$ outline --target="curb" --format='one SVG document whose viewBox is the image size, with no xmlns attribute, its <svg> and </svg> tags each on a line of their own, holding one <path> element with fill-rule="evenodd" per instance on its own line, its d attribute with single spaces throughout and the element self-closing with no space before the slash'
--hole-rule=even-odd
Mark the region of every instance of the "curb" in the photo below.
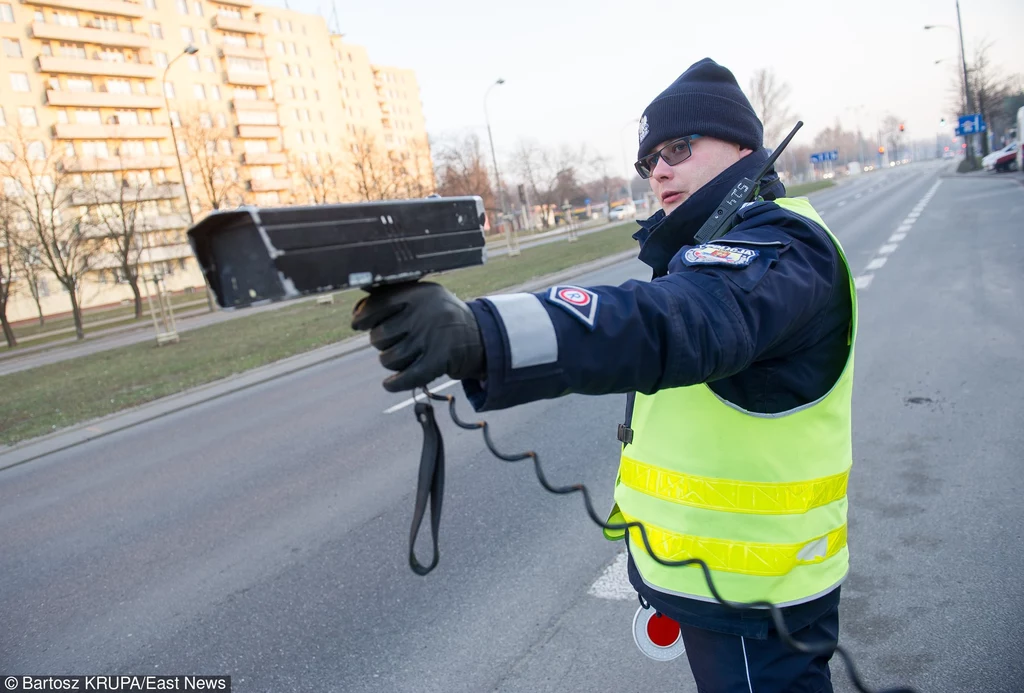
<svg viewBox="0 0 1024 693">
<path fill-rule="evenodd" d="M 0 471 L 24 464 L 41 458 L 154 420 L 203 403 L 283 377 L 362 350 L 369 347 L 369 338 L 365 335 L 358 335 L 334 344 L 296 355 L 238 374 L 124 410 L 18 443 L 9 447 L 0 447 Z M 500 294 L 532 291 L 636 257 L 636 250 L 630 250 L 579 265 L 502 290 Z"/>
</svg>

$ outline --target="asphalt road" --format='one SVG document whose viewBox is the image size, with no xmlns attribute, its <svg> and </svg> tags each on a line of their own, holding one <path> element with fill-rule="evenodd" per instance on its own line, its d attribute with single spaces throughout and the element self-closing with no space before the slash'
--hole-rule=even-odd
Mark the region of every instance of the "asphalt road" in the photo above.
<svg viewBox="0 0 1024 693">
<path fill-rule="evenodd" d="M 406 567 L 406 545 L 419 450 L 419 428 L 408 406 L 386 413 L 404 400 L 379 388 L 383 373 L 364 350 L 0 473 L 0 674 L 186 673 L 231 674 L 235 691 L 614 691 L 695 690 L 684 660 L 657 665 L 636 652 L 629 630 L 636 604 L 615 567 L 621 546 L 605 541 L 585 516 L 579 499 L 544 494 L 528 465 L 501 463 L 485 453 L 478 434 L 459 431 L 443 416 L 448 462 L 440 567 L 421 579 Z M 998 179 L 941 178 L 939 165 L 921 164 L 867 175 L 815 198 L 815 204 L 842 241 L 862 287 L 855 402 L 855 466 L 851 481 L 850 539 L 853 569 L 844 589 L 842 637 L 871 686 L 912 685 L 921 691 L 1018 691 L 1024 676 L 1024 598 L 1020 462 L 1024 455 L 1019 393 L 1024 386 L 1021 224 L 1024 186 Z M 555 483 L 585 482 L 601 510 L 609 506 L 622 397 L 571 397 L 489 415 L 497 445 L 507 449 L 535 448 Z M 615 283 L 648 273 L 634 260 L 580 279 L 580 284 Z M 837 691 L 852 691 L 836 664 Z"/>
</svg>

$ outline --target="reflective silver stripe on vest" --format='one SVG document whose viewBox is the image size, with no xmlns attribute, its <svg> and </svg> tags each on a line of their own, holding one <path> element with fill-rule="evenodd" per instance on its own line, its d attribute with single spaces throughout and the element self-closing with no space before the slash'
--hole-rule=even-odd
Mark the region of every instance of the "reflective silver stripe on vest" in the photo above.
<svg viewBox="0 0 1024 693">
<path fill-rule="evenodd" d="M 558 344 L 554 326 L 546 310 L 537 297 L 529 292 L 491 296 L 484 298 L 495 307 L 504 325 L 510 348 L 511 368 L 516 369 L 552 363 L 558 361 Z"/>
</svg>

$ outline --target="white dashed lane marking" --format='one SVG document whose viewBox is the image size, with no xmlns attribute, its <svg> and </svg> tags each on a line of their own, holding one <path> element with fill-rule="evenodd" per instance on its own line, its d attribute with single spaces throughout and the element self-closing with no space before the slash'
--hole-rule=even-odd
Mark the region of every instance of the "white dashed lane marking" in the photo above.
<svg viewBox="0 0 1024 693">
<path fill-rule="evenodd" d="M 904 240 L 916 221 L 919 217 L 941 183 L 939 179 L 921 199 L 889 238 L 887 242 L 880 247 L 876 256 L 866 265 L 865 274 L 855 277 L 854 282 L 856 289 L 860 290 L 867 289 L 872 282 L 874 275 L 869 272 L 880 269 L 886 264 L 888 257 L 898 249 L 900 242 Z"/>
</svg>

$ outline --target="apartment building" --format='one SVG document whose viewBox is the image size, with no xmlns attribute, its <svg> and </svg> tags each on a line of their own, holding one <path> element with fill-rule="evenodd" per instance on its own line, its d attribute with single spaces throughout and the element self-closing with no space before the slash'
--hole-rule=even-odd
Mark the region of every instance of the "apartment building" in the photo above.
<svg viewBox="0 0 1024 693">
<path fill-rule="evenodd" d="M 0 0 L 0 156 L 9 156 L 18 143 L 59 152 L 64 166 L 84 189 L 131 187 L 144 222 L 139 263 L 143 272 L 159 271 L 172 291 L 204 285 L 184 234 L 188 225 L 186 191 L 196 220 L 209 210 L 247 203 L 263 206 L 420 195 L 433 190 L 433 173 L 418 85 L 413 70 L 372 65 L 366 50 L 330 32 L 322 17 L 253 3 L 249 0 Z M 83 306 L 106 305 L 132 297 L 114 258 L 104 258 L 87 275 L 82 298 Z M 45 314 L 68 312 L 70 303 L 57 282 L 41 271 L 40 300 Z M 12 322 L 33 317 L 37 307 L 22 278 L 7 312 Z M 80 198 L 93 222 L 105 212 L 103 194 Z M 184 188 L 172 136 L 172 126 L 184 175 Z"/>
</svg>

